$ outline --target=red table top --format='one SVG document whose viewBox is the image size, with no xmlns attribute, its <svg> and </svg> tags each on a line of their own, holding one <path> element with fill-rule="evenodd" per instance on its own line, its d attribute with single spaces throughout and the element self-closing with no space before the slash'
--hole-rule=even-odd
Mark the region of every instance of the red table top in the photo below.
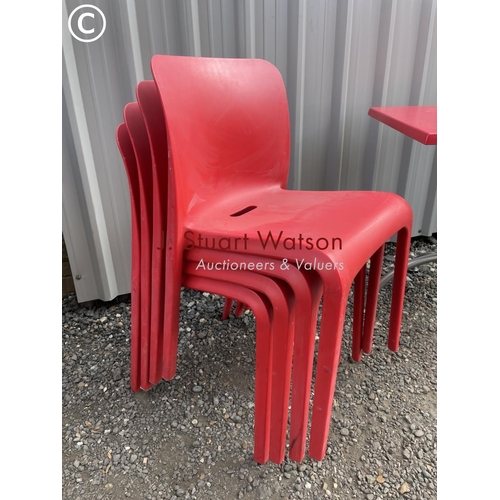
<svg viewBox="0 0 500 500">
<path fill-rule="evenodd" d="M 426 145 L 437 145 L 437 106 L 397 106 L 395 107 L 373 107 L 369 109 L 368 115 L 412 138 Z"/>
</svg>

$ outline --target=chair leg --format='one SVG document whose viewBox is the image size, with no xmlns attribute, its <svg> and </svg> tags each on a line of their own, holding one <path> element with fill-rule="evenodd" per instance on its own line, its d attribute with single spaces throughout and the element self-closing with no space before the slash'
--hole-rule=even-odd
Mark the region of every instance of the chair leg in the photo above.
<svg viewBox="0 0 500 500">
<path fill-rule="evenodd" d="M 264 464 L 269 459 L 270 451 L 272 371 L 272 337 L 275 333 L 275 326 L 273 320 L 273 309 L 267 297 L 259 293 L 230 284 L 194 275 L 188 273 L 183 275 L 183 284 L 190 288 L 208 291 L 219 294 L 228 293 L 228 288 L 232 289 L 233 296 L 245 295 L 245 299 L 254 312 L 256 323 L 256 347 L 255 390 L 254 429 L 254 459 L 257 463 Z"/>
<path fill-rule="evenodd" d="M 150 349 L 149 370 L 150 382 L 154 385 L 158 383 L 162 380 L 162 361 L 163 351 L 162 347 L 163 331 L 163 318 L 164 296 L 165 277 L 164 268 L 164 250 L 153 244 L 154 253 L 153 254 L 152 270 L 151 287 L 152 291 L 151 296 L 151 320 Z"/>
<path fill-rule="evenodd" d="M 177 258 L 177 249 L 172 248 L 167 251 L 166 266 L 165 293 L 164 317 L 163 336 L 163 357 L 162 376 L 165 380 L 169 380 L 173 378 L 176 372 L 176 366 L 178 342 L 179 313 L 180 305 L 180 296 L 182 277 L 182 260 Z"/>
<path fill-rule="evenodd" d="M 151 282 L 150 278 L 144 270 L 141 262 L 141 325 L 140 356 L 140 370 L 141 390 L 149 390 L 153 385 L 150 381 L 149 362 L 150 364 L 150 350 L 151 302 Z M 146 268 L 150 271 L 150 265 Z"/>
<path fill-rule="evenodd" d="M 130 380 L 131 390 L 134 392 L 140 392 L 140 371 L 141 335 L 140 328 L 141 324 L 140 319 L 140 285 L 136 284 L 132 283 L 131 304 L 131 323 L 130 356 Z"/>
<path fill-rule="evenodd" d="M 140 266 L 141 262 L 140 257 L 141 248 L 140 247 L 140 234 L 138 230 L 139 222 L 139 217 L 133 204 L 132 206 L 132 215 L 134 224 L 132 230 L 132 269 L 131 292 L 131 316 L 130 361 L 130 381 L 132 392 L 138 392 L 141 388 L 141 372 L 140 368 L 141 360 L 141 271 Z"/>
<path fill-rule="evenodd" d="M 255 400 L 254 433 L 254 460 L 258 463 L 264 464 L 270 456 L 271 417 L 272 393 L 272 330 L 270 323 L 263 318 L 259 313 L 258 319 L 256 314 L 256 343 L 256 352 L 255 357 L 256 361 L 255 382 Z M 269 307 L 270 315 L 272 313 Z"/>
<path fill-rule="evenodd" d="M 411 241 L 411 226 L 402 228 L 398 233 L 397 240 L 395 266 L 393 286 L 389 329 L 388 342 L 389 349 L 393 351 L 397 351 L 399 346 L 400 332 L 402 320 L 403 306 L 406 283 L 406 278 L 410 245 Z"/>
<path fill-rule="evenodd" d="M 385 243 L 377 250 L 370 260 L 370 268 L 366 304 L 363 329 L 362 342 L 361 347 L 364 352 L 368 354 L 372 351 L 373 336 L 376 317 L 376 313 L 381 275 L 384 253 Z"/>
<path fill-rule="evenodd" d="M 229 298 L 226 298 L 225 300 L 224 307 L 222 315 L 222 320 L 226 320 L 229 316 L 232 308 L 233 303 L 233 299 Z"/>
<path fill-rule="evenodd" d="M 366 263 L 360 270 L 356 276 L 354 282 L 354 296 L 353 319 L 352 353 L 351 354 L 353 360 L 359 362 L 362 356 L 361 347 L 363 327 L 363 322 L 365 298 Z"/>
<path fill-rule="evenodd" d="M 293 354 L 292 389 L 292 406 L 290 428 L 289 458 L 298 462 L 302 461 L 305 454 L 311 391 L 311 384 L 314 361 L 315 340 L 318 312 L 323 290 L 323 283 L 320 277 L 314 273 L 305 273 L 305 277 L 308 283 L 308 287 L 311 292 L 311 308 L 308 328 L 298 327 L 295 338 Z M 297 316 L 297 326 L 301 321 L 301 317 Z M 301 307 L 300 302 L 297 307 Z"/>
<path fill-rule="evenodd" d="M 233 300 L 228 298 L 226 298 L 222 315 L 222 320 L 226 320 L 229 316 L 232 308 Z M 243 303 L 240 301 L 236 301 L 235 316 L 238 317 L 242 315 L 248 307 Z"/>
<path fill-rule="evenodd" d="M 286 449 L 286 435 L 288 419 L 288 410 L 290 399 L 290 393 L 295 324 L 296 307 L 295 298 L 288 285 L 284 282 L 278 282 L 284 296 L 287 300 L 288 316 L 285 322 L 281 324 L 275 313 L 275 321 L 274 332 L 272 338 L 272 386 L 271 419 L 270 448 L 269 458 L 273 462 L 279 464 L 284 460 Z"/>
<path fill-rule="evenodd" d="M 245 310 L 247 309 L 247 307 L 243 302 L 239 301 L 236 304 L 235 312 L 235 316 L 238 317 L 239 317 L 244 314 Z"/>
<path fill-rule="evenodd" d="M 325 290 L 323 300 L 321 330 L 319 344 L 318 360 L 316 370 L 316 378 L 309 451 L 310 457 L 317 460 L 322 460 L 325 456 L 333 402 L 334 391 L 336 382 L 337 370 L 340 360 L 342 335 L 349 289 L 343 289 L 340 294 L 336 292 L 334 287 Z"/>
</svg>

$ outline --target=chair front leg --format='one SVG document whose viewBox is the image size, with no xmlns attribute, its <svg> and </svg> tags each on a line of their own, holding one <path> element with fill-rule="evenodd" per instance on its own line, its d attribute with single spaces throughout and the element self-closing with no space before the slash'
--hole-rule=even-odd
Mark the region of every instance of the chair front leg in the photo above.
<svg viewBox="0 0 500 500">
<path fill-rule="evenodd" d="M 363 352 L 367 354 L 371 352 L 372 348 L 374 329 L 376 317 L 376 313 L 381 275 L 384 254 L 385 244 L 384 244 L 374 253 L 370 260 L 370 268 L 365 312 L 362 339 L 361 347 Z"/>
<path fill-rule="evenodd" d="M 392 296 L 388 342 L 389 349 L 393 351 L 398 351 L 402 319 L 404 298 L 405 292 L 409 253 L 411 240 L 411 224 L 402 228 L 398 233 L 397 240 L 395 266 Z"/>
<path fill-rule="evenodd" d="M 362 354 L 361 349 L 363 327 L 365 296 L 366 265 L 366 263 L 360 270 L 356 276 L 354 282 L 354 296 L 353 319 L 352 353 L 351 354 L 353 361 L 360 362 Z"/>
<path fill-rule="evenodd" d="M 322 460 L 325 456 L 336 381 L 337 371 L 340 360 L 342 335 L 349 288 L 326 286 L 324 291 L 322 311 L 322 316 L 317 365 L 311 430 L 309 452 L 310 457 L 317 460 Z"/>
</svg>

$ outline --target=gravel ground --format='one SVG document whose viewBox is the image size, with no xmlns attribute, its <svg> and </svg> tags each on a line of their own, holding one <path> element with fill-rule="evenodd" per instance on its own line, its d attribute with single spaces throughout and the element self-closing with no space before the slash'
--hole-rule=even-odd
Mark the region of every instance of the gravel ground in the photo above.
<svg viewBox="0 0 500 500">
<path fill-rule="evenodd" d="M 437 498 L 436 383 L 436 355 L 437 263 L 430 263 L 409 272 L 400 348 L 396 354 L 386 348 L 391 285 L 381 291 L 372 353 L 356 364 L 350 360 L 352 301 L 347 314 L 327 454 L 321 463 L 307 457 L 300 464 L 287 459 L 280 465 L 272 464 L 258 465 L 252 461 L 253 447 L 254 319 L 251 313 L 222 322 L 220 318 L 223 302 L 220 297 L 189 290 L 182 291 L 178 370 L 174 380 L 162 382 L 147 392 L 132 393 L 129 387 L 130 296 L 126 296 L 107 303 L 97 301 L 90 307 L 80 307 L 74 294 L 63 297 L 62 362 L 62 499 L 237 499 L 318 499 L 322 498 L 375 500 L 388 498 L 433 499 Z M 437 240 L 418 237 L 412 243 L 413 256 L 437 248 Z M 386 272 L 394 261 L 394 245 L 388 243 L 383 267 Z"/>
</svg>

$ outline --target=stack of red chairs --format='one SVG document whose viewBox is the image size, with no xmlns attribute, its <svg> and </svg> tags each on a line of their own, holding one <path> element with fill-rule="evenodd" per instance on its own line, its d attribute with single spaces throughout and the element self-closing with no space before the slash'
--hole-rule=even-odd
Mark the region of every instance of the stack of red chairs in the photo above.
<svg viewBox="0 0 500 500">
<path fill-rule="evenodd" d="M 322 311 L 308 454 L 319 461 L 325 456 L 348 294 L 354 282 L 352 358 L 357 361 L 371 350 L 385 241 L 398 234 L 388 341 L 389 349 L 398 350 L 413 211 L 404 199 L 392 193 L 368 191 L 295 191 L 286 189 L 290 156 L 289 116 L 285 88 L 279 71 L 267 61 L 255 59 L 226 59 L 156 55 L 151 62 L 154 81 L 142 81 L 137 87 L 137 102 L 125 106 L 123 123 L 117 128 L 117 139 L 129 180 L 132 217 L 132 281 L 131 390 L 146 390 L 163 379 L 172 379 L 176 370 L 179 312 L 181 286 L 228 297 L 222 315 L 227 318 L 233 301 L 237 301 L 237 314 L 250 307 L 256 318 L 256 345 L 254 459 L 259 463 L 284 461 L 288 433 L 290 459 L 300 461 L 305 456 L 318 309 L 322 298 Z M 286 428 L 291 390 L 290 429 Z M 370 269 L 366 291 L 366 269 L 369 261 Z"/>
</svg>

